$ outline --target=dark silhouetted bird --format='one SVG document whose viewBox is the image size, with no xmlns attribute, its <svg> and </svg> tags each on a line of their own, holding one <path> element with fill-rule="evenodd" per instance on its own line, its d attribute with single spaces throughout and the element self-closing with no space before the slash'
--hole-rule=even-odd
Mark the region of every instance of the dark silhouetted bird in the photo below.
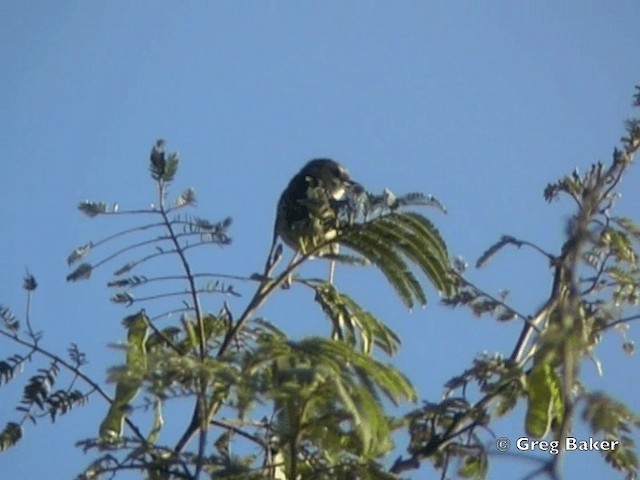
<svg viewBox="0 0 640 480">
<path fill-rule="evenodd" d="M 316 256 L 338 253 L 338 243 L 331 243 L 317 250 L 319 246 L 332 240 L 337 235 L 338 209 L 339 201 L 343 199 L 346 193 L 357 184 L 352 181 L 347 169 L 332 159 L 321 158 L 309 161 L 291 180 L 279 199 L 274 230 L 274 244 L 278 236 L 292 249 L 303 254 L 311 253 Z M 329 279 L 333 279 L 333 265 Z"/>
</svg>

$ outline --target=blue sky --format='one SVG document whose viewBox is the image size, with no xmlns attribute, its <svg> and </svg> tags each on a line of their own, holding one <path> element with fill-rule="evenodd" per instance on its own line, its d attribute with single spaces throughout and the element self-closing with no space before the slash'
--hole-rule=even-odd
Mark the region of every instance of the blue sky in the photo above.
<svg viewBox="0 0 640 480">
<path fill-rule="evenodd" d="M 23 312 L 21 280 L 28 267 L 40 283 L 33 309 L 33 320 L 46 334 L 44 343 L 62 354 L 71 340 L 86 350 L 91 361 L 86 370 L 99 379 L 121 357 L 105 346 L 123 338 L 119 320 L 129 312 L 109 304 L 105 283 L 114 267 L 97 273 L 89 283 L 67 284 L 65 259 L 73 248 L 126 225 L 113 218 L 89 221 L 76 212 L 77 202 L 86 198 L 120 203 L 121 207 L 143 207 L 156 200 L 146 172 L 149 148 L 161 136 L 183 159 L 175 190 L 192 185 L 198 194 L 198 214 L 214 219 L 232 215 L 234 244 L 226 250 L 212 249 L 199 259 L 201 270 L 245 274 L 259 270 L 270 242 L 275 203 L 287 181 L 310 157 L 329 156 L 341 161 L 368 190 L 423 191 L 437 196 L 449 209 L 448 216 L 429 211 L 454 253 L 472 262 L 503 233 L 525 238 L 558 252 L 570 204 L 546 204 L 541 195 L 546 184 L 579 166 L 583 171 L 594 161 L 607 159 L 622 133 L 622 120 L 630 115 L 633 86 L 639 82 L 640 4 L 630 0 L 614 2 L 167 2 L 5 2 L 0 8 L 1 107 L 0 218 L 5 232 L 0 239 L 0 302 Z M 445 380 L 460 373 L 480 351 L 508 353 L 521 325 L 505 325 L 438 307 L 435 291 L 427 309 L 407 313 L 377 273 L 340 268 L 336 282 L 396 329 L 405 343 L 396 363 L 408 372 L 424 399 L 438 400 Z M 107 406 L 97 399 L 53 424 L 27 429 L 25 441 L 0 457 L 0 470 L 10 478 L 71 478 L 90 460 L 73 447 L 75 440 L 93 435 Z M 482 270 L 469 272 L 472 279 L 492 293 L 507 287 L 517 308 L 528 312 L 543 303 L 551 280 L 545 259 L 526 251 L 507 251 Z M 619 338 L 612 336 L 599 349 L 606 376 L 598 378 L 589 364 L 584 367 L 591 386 L 607 389 L 638 409 L 639 359 L 622 355 Z M 321 313 L 304 314 L 313 301 L 305 291 L 284 291 L 260 312 L 295 335 L 328 331 Z M 567 478 L 612 476 L 597 456 L 568 455 Z M 639 218 L 638 170 L 633 168 L 624 185 L 620 212 Z M 514 478 L 531 467 L 527 463 L 495 458 L 489 478 Z M 17 417 L 12 408 L 17 391 L 2 386 L 1 424 Z M 508 423 L 496 426 L 496 434 L 518 436 L 521 430 Z M 2 358 L 14 351 L 14 346 L 1 341 Z M 211 298 L 207 307 L 217 311 L 221 299 Z M 240 284 L 236 289 L 248 296 L 251 286 Z M 307 265 L 307 274 L 322 266 Z M 243 299 L 230 302 L 238 310 Z"/>
</svg>

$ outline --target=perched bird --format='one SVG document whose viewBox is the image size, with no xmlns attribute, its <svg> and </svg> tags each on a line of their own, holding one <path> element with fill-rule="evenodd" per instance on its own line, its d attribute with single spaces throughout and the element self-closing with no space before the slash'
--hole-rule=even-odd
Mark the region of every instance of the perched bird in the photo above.
<svg viewBox="0 0 640 480">
<path fill-rule="evenodd" d="M 314 251 L 319 246 L 333 239 L 337 235 L 338 205 L 348 191 L 358 184 L 352 181 L 346 168 L 331 159 L 322 158 L 309 161 L 291 180 L 279 199 L 274 230 L 274 245 L 278 236 L 291 248 L 298 253 L 307 254 L 311 252 L 318 256 L 338 253 L 338 244 L 332 243 Z M 333 265 L 332 265 L 330 280 L 333 276 Z"/>
</svg>

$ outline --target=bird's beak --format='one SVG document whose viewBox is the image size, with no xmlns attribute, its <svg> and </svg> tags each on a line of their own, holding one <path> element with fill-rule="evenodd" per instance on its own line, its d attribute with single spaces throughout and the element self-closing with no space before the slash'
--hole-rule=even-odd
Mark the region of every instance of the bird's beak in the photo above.
<svg viewBox="0 0 640 480">
<path fill-rule="evenodd" d="M 343 180 L 341 186 L 333 192 L 333 196 L 334 200 L 343 200 L 346 195 L 352 196 L 353 195 L 358 196 L 365 192 L 364 187 L 358 183 L 351 180 Z"/>
<path fill-rule="evenodd" d="M 332 196 L 336 200 L 342 200 L 346 195 L 350 195 L 354 194 L 359 195 L 364 192 L 364 188 L 358 183 L 351 180 L 343 180 L 340 185 L 340 187 L 334 190 Z"/>
</svg>

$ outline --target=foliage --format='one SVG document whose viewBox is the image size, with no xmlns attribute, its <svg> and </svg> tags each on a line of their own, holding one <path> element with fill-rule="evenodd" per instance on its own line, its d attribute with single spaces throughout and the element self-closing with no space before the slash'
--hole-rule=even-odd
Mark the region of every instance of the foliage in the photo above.
<svg viewBox="0 0 640 480">
<path fill-rule="evenodd" d="M 69 281 L 80 281 L 117 262 L 109 286 L 112 302 L 125 306 L 146 305 L 124 319 L 123 364 L 110 369 L 108 381 L 115 384 L 114 397 L 82 371 L 87 359 L 78 346 L 72 344 L 65 359 L 42 347 L 43 334 L 32 329 L 29 306 L 38 283 L 29 273 L 22 283 L 27 297 L 27 318 L 19 321 L 7 306 L 0 306 L 0 333 L 20 350 L 0 360 L 0 385 L 15 381 L 26 365 L 43 362 L 24 383 L 16 418 L 0 430 L 0 452 L 14 446 L 25 435 L 25 425 L 46 416 L 52 421 L 95 396 L 106 401 L 105 415 L 95 437 L 77 443 L 94 458 L 78 477 L 85 479 L 109 478 L 127 470 L 137 470 L 150 479 L 394 479 L 429 462 L 445 476 L 455 474 L 463 478 L 485 478 L 490 468 L 491 423 L 522 405 L 527 411 L 521 423 L 530 436 L 564 441 L 580 417 L 595 434 L 620 444 L 618 449 L 602 452 L 607 463 L 634 479 L 639 467 L 631 430 L 640 427 L 639 417 L 621 402 L 585 385 L 580 374 L 583 360 L 595 359 L 600 337 L 640 317 L 628 312 L 640 299 L 640 270 L 637 251 L 640 229 L 630 218 L 613 215 L 618 189 L 640 144 L 640 122 L 630 119 L 620 148 L 614 150 L 610 164 L 596 163 L 584 175 L 576 171 L 545 188 L 544 197 L 548 202 L 566 196 L 576 205 L 559 252 L 550 253 L 528 241 L 505 234 L 480 257 L 475 266 L 484 267 L 506 247 L 533 248 L 551 267 L 550 292 L 535 312 L 522 312 L 510 303 L 507 294 L 492 296 L 467 278 L 463 259 L 450 264 L 447 246 L 432 222 L 419 209 L 427 206 L 445 210 L 437 199 L 417 192 L 397 196 L 387 190 L 378 195 L 362 190 L 336 205 L 335 236 L 323 244 L 311 245 L 280 269 L 282 246 L 273 245 L 262 272 L 245 277 L 197 272 L 190 251 L 200 247 L 230 245 L 231 218 L 213 221 L 182 213 L 196 204 L 195 190 L 187 188 L 171 202 L 166 199 L 180 167 L 179 154 L 166 152 L 162 139 L 152 147 L 148 171 L 157 188 L 157 203 L 146 209 L 122 210 L 119 205 L 87 200 L 77 208 L 88 217 L 134 215 L 143 219 L 138 225 L 77 247 L 68 257 Z M 387 359 L 400 349 L 400 339 L 387 324 L 330 282 L 294 276 L 301 264 L 334 242 L 350 251 L 330 256 L 334 262 L 376 266 L 406 307 L 427 303 L 426 282 L 439 292 L 444 305 L 469 309 L 475 316 L 491 315 L 501 322 L 520 321 L 524 326 L 511 354 L 482 354 L 466 370 L 446 383 L 443 399 L 408 408 L 419 396 L 407 378 Z M 256 315 L 261 306 L 292 280 L 309 289 L 332 327 L 329 339 L 310 336 L 294 340 L 272 322 Z M 169 402 L 187 399 L 194 410 L 180 437 L 160 444 L 164 424 L 163 407 Z M 236 295 L 235 281 L 254 282 L 255 291 L 241 311 L 232 311 L 223 298 Z M 168 256 L 179 259 L 181 273 L 164 277 L 143 270 L 151 261 Z M 409 442 L 405 453 L 388 466 L 382 459 L 396 448 L 391 438 L 402 431 Z M 561 453 L 530 474 L 559 477 Z M 134 409 L 147 413 L 151 424 L 145 429 L 129 418 Z M 97 258 L 102 250 L 122 239 L 129 243 Z M 406 409 L 400 417 L 390 415 L 390 404 Z M 623 350 L 633 354 L 633 342 L 624 336 Z M 67 388 L 59 388 L 61 375 L 70 377 Z M 153 295 L 143 296 L 146 287 L 155 288 Z M 129 239 L 143 231 L 145 240 Z M 640 107 L 640 88 L 634 104 Z"/>
</svg>

